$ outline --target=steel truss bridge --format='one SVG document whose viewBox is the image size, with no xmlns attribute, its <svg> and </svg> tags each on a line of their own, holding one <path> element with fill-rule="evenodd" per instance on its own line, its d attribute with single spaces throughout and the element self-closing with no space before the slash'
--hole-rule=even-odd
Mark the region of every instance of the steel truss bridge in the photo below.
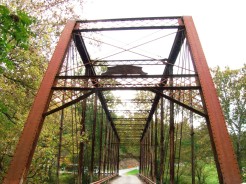
<svg viewBox="0 0 246 184">
<path fill-rule="evenodd" d="M 34 101 L 6 176 L 3 183 L 24 183 L 27 179 L 32 162 L 39 147 L 39 138 L 46 124 L 54 124 L 58 138 L 56 159 L 56 176 L 59 184 L 60 173 L 64 157 L 64 141 L 66 134 L 70 133 L 70 150 L 75 158 L 73 163 L 75 183 L 102 183 L 116 176 L 119 170 L 120 154 L 120 147 L 139 149 L 139 154 L 134 156 L 140 161 L 140 177 L 149 183 L 179 183 L 180 171 L 185 168 L 190 171 L 189 183 L 196 183 L 196 153 L 195 145 L 197 140 L 195 128 L 198 124 L 205 124 L 210 138 L 210 144 L 220 183 L 236 184 L 241 182 L 240 174 L 230 138 L 226 126 L 224 117 L 197 33 L 192 18 L 188 16 L 183 17 L 162 17 L 94 20 L 68 21 L 62 33 Z M 189 135 L 188 147 L 189 152 L 183 153 L 183 140 L 185 135 Z M 188 159 L 183 159 L 186 153 Z"/>
</svg>

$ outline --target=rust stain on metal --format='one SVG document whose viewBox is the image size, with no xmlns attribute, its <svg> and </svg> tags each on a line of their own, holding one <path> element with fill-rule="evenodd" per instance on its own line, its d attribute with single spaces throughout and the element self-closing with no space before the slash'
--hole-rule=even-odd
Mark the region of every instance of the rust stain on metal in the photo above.
<svg viewBox="0 0 246 184">
<path fill-rule="evenodd" d="M 112 67 L 108 67 L 106 72 L 101 75 L 146 75 L 148 74 L 142 71 L 142 67 L 135 66 L 131 65 L 119 65 Z"/>
<path fill-rule="evenodd" d="M 41 131 L 44 119 L 42 114 L 45 113 L 51 97 L 51 89 L 55 81 L 55 76 L 59 71 L 65 55 L 68 46 L 71 39 L 71 34 L 76 23 L 75 21 L 69 21 L 64 29 L 57 46 L 44 77 L 34 101 L 32 108 L 30 112 L 18 144 L 16 149 L 5 179 L 3 183 L 6 184 L 19 184 L 25 182 L 27 175 L 31 162 L 37 143 L 39 135 Z"/>
<path fill-rule="evenodd" d="M 25 182 L 27 175 L 43 124 L 45 116 L 67 107 L 78 102 L 83 99 L 81 125 L 83 125 L 80 134 L 86 131 L 85 127 L 86 113 L 86 97 L 97 90 L 94 100 L 94 105 L 92 143 L 90 169 L 90 175 L 91 181 L 94 176 L 93 172 L 95 167 L 96 143 L 95 137 L 98 127 L 100 127 L 100 156 L 98 164 L 99 168 L 98 179 L 97 183 L 108 180 L 119 172 L 119 150 L 120 140 L 119 135 L 123 135 L 125 131 L 143 131 L 142 136 L 135 134 L 124 139 L 126 144 L 128 140 L 139 140 L 141 137 L 140 168 L 140 174 L 150 182 L 155 183 L 162 176 L 165 169 L 164 158 L 168 155 L 163 147 L 164 141 L 169 144 L 169 166 L 170 183 L 175 183 L 175 144 L 174 146 L 175 136 L 174 103 L 187 109 L 192 113 L 197 113 L 206 119 L 216 162 L 220 183 L 231 183 L 236 184 L 241 183 L 241 179 L 239 170 L 222 111 L 217 95 L 195 27 L 191 17 L 168 17 L 178 21 L 178 25 L 165 26 L 161 24 L 159 28 L 163 29 L 168 28 L 175 28 L 178 30 L 168 60 L 170 63 L 166 65 L 164 70 L 163 75 L 154 77 L 142 71 L 142 67 L 131 65 L 124 65 L 121 63 L 113 67 L 108 67 L 106 72 L 97 76 L 94 67 L 91 63 L 82 34 L 79 33 L 80 29 L 79 21 L 69 21 L 62 34 L 34 102 L 18 144 L 12 161 L 4 181 L 5 184 L 17 184 Z M 146 90 L 152 87 L 151 91 L 156 94 L 154 100 L 151 100 L 152 107 L 148 112 L 149 116 L 145 118 L 112 118 L 110 112 L 114 112 L 108 109 L 107 102 L 101 90 L 105 85 L 108 90 L 123 89 Z M 75 46 L 83 62 L 85 69 L 85 76 L 61 76 L 57 77 L 64 63 L 64 59 L 70 43 L 73 31 Z M 193 76 L 173 75 L 173 68 L 184 41 L 186 35 L 195 70 L 198 75 Z M 66 103 L 59 107 L 46 112 L 53 95 L 60 90 L 93 90 L 76 99 Z M 163 115 L 163 97 L 170 102 L 168 109 L 170 113 L 169 126 L 169 140 L 164 140 L 164 125 L 162 122 L 160 137 L 161 148 L 156 147 L 159 142 L 158 138 L 157 113 L 158 103 L 161 98 L 161 114 Z M 179 91 L 179 95 L 181 90 L 198 90 L 201 92 L 194 95 L 202 97 L 198 101 L 198 105 L 201 101 L 205 104 L 201 107 L 191 102 L 192 106 L 187 105 L 184 100 L 180 101 L 179 97 L 175 97 L 175 90 Z M 78 183 L 82 183 L 82 177 L 85 168 L 84 163 L 84 145 L 80 143 L 79 164 L 80 168 L 78 172 L 79 178 Z M 100 101 L 102 106 L 102 118 L 103 120 L 103 109 L 108 120 L 97 125 L 97 108 L 98 110 L 97 96 Z M 188 78 L 195 77 L 195 83 L 199 83 L 198 86 L 192 83 L 182 86 L 176 85 L 182 77 Z M 75 84 L 79 81 L 83 81 L 79 88 L 75 85 L 68 86 L 62 83 L 67 80 L 74 80 Z M 143 129 L 135 125 L 144 125 L 135 123 L 134 130 L 129 122 L 135 121 L 148 122 Z M 159 152 L 161 158 L 160 162 L 161 172 L 158 173 L 159 167 L 157 160 Z M 133 21 L 145 20 L 141 18 L 139 19 L 128 19 L 123 21 Z M 122 84 L 115 80 L 112 84 L 112 79 L 118 78 L 122 81 Z M 170 90 L 169 96 L 164 93 L 164 90 Z M 192 154 L 192 167 L 194 167 L 194 157 Z M 152 117 L 155 112 L 155 123 L 154 125 Z M 119 31 L 127 28 L 122 27 L 118 27 Z M 125 81 L 129 81 L 129 77 L 132 81 L 125 84 Z M 162 116 L 160 121 L 164 122 L 164 117 Z M 141 27 L 132 27 L 135 29 L 141 29 Z M 111 176 L 105 175 L 106 171 Z M 126 123 L 120 124 L 121 120 Z M 144 27 L 150 29 L 155 27 Z M 158 82 L 154 83 L 156 77 Z M 158 20 L 163 18 L 153 18 Z M 90 31 L 95 30 L 91 27 Z M 110 30 L 115 28 L 106 28 Z M 133 28 L 127 27 L 128 30 Z"/>
<path fill-rule="evenodd" d="M 211 76 L 209 70 L 196 30 L 193 22 L 192 17 L 185 16 L 187 17 L 183 17 L 184 22 L 187 34 L 187 38 L 189 43 L 192 55 L 197 71 L 201 85 L 202 91 L 204 98 L 205 103 L 208 114 L 208 122 L 211 126 L 211 140 L 213 140 L 215 147 L 215 157 L 217 157 L 217 168 L 219 175 L 220 183 L 237 184 L 241 183 L 241 179 L 239 170 L 236 159 L 234 153 L 232 144 L 226 127 L 225 120 L 223 114 Z"/>
</svg>

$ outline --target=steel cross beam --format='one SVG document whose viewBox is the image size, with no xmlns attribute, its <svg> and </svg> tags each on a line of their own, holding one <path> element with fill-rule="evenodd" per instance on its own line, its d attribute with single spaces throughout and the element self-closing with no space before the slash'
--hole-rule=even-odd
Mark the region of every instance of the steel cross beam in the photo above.
<svg viewBox="0 0 246 184">
<path fill-rule="evenodd" d="M 176 29 L 184 26 L 179 24 L 172 25 L 174 24 L 166 25 L 158 25 L 155 21 L 161 20 L 161 22 L 164 22 L 166 20 L 175 20 L 177 21 L 181 19 L 181 17 L 152 17 L 150 18 L 139 18 L 111 19 L 91 20 L 86 20 L 78 21 L 76 22 L 81 23 L 85 25 L 85 27 L 74 30 L 75 33 L 86 32 L 105 31 L 127 30 L 141 30 L 152 29 L 150 30 L 159 29 Z M 95 23 L 100 25 L 100 22 L 102 25 L 102 23 L 106 24 L 107 22 L 114 23 L 113 26 L 106 26 L 100 27 L 95 26 L 95 24 Z M 155 23 L 151 25 L 145 24 L 143 24 L 139 26 L 134 22 L 144 22 L 148 21 L 153 22 Z M 120 25 L 118 24 L 124 23 L 133 23 L 132 25 L 126 26 Z M 94 25 L 93 27 L 88 26 L 90 24 Z"/>
<path fill-rule="evenodd" d="M 142 126 L 146 124 L 125 124 L 127 123 L 117 124 L 115 123 L 116 126 L 133 126 L 131 127 L 136 126 Z"/>
<path fill-rule="evenodd" d="M 126 110 L 108 110 L 111 112 L 128 112 L 126 113 L 135 112 L 149 112 L 149 110 L 132 110 L 128 109 Z"/>
<path fill-rule="evenodd" d="M 146 118 L 113 118 L 114 120 L 121 121 L 146 121 Z"/>
<path fill-rule="evenodd" d="M 95 75 L 94 74 L 93 79 L 108 79 L 113 79 L 132 78 L 130 79 L 139 78 L 145 78 L 143 79 L 152 78 L 168 78 L 172 77 L 174 78 L 191 77 L 196 77 L 199 75 L 195 74 L 169 74 L 165 75 L 130 75 L 132 76 L 126 75 L 115 76 L 113 75 Z M 56 76 L 57 79 L 91 79 L 91 76 L 85 76 L 78 75 L 74 76 Z M 87 63 L 86 65 L 88 65 Z M 92 67 L 92 64 L 91 65 Z"/>
<path fill-rule="evenodd" d="M 203 117 L 207 118 L 207 114 L 205 114 L 205 113 L 195 109 L 194 108 L 183 103 L 177 100 L 176 100 L 173 98 L 169 96 L 164 94 L 160 91 L 158 90 L 153 90 L 155 89 L 151 90 L 150 91 L 154 92 L 162 97 L 167 99 L 187 109 Z"/>
<path fill-rule="evenodd" d="M 137 87 L 123 86 L 121 87 L 87 87 L 52 87 L 52 90 L 59 90 L 82 91 L 87 91 L 91 90 L 96 89 L 99 91 L 123 90 L 148 90 L 153 89 L 160 90 L 164 91 L 162 90 L 199 90 L 200 88 L 200 86 L 171 86 L 173 87 L 168 86 L 164 86 L 156 87 L 152 86 L 146 87 Z"/>
<path fill-rule="evenodd" d="M 90 58 L 85 45 L 82 37 L 80 33 L 76 33 L 73 38 L 78 51 L 83 62 L 86 68 L 89 72 L 89 76 L 94 77 L 92 76 L 96 76 L 95 70 L 94 69 L 92 65 L 91 66 Z M 100 91 L 98 91 L 98 96 L 102 106 L 111 125 L 115 133 L 118 140 L 119 142 L 120 140 L 120 139 L 118 135 L 117 131 L 115 127 L 110 113 L 108 107 L 106 103 L 106 100 L 102 92 Z M 96 82 L 95 79 L 94 82 Z"/>
<path fill-rule="evenodd" d="M 172 68 L 177 58 L 182 46 L 183 42 L 185 38 L 183 28 L 179 28 L 176 35 L 172 48 L 169 55 L 168 60 L 170 64 L 166 66 L 164 70 L 163 75 L 164 76 L 172 75 L 173 74 L 169 72 L 170 68 Z M 153 116 L 155 111 L 156 111 L 157 106 L 161 97 L 159 94 L 156 94 L 154 100 L 153 104 L 152 105 L 151 110 L 148 117 L 145 128 L 144 129 L 141 139 L 141 141 L 143 140 L 144 136 L 147 131 Z M 165 76 L 164 79 L 165 81 Z"/>
<path fill-rule="evenodd" d="M 124 99 L 124 101 L 118 100 L 117 101 L 113 100 L 106 100 L 108 104 L 109 103 L 147 103 L 148 104 L 153 103 L 154 99 Z"/>
<path fill-rule="evenodd" d="M 125 127 L 120 127 L 122 128 L 117 128 L 118 132 L 121 131 L 138 131 L 136 130 L 140 131 L 141 130 L 142 132 L 143 128 L 139 128 Z"/>
<path fill-rule="evenodd" d="M 87 98 L 94 93 L 95 93 L 95 90 L 91 90 L 91 91 L 75 99 L 60 106 L 56 108 L 44 113 L 43 116 L 47 116 L 61 110 L 74 104 L 86 98 Z"/>
</svg>

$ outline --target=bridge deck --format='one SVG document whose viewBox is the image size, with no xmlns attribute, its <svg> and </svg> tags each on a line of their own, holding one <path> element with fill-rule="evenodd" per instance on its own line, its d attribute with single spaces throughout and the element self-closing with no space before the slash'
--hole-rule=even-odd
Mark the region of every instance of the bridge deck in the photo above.
<svg viewBox="0 0 246 184">
<path fill-rule="evenodd" d="M 109 184 L 144 184 L 146 183 L 142 181 L 137 177 L 139 176 L 133 175 L 128 175 L 130 176 L 126 175 L 122 175 L 124 176 L 120 176 L 110 182 Z"/>
</svg>

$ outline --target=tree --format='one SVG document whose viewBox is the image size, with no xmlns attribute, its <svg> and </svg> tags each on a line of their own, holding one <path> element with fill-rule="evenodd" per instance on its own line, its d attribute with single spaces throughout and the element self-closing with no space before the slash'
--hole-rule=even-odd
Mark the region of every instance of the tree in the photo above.
<svg viewBox="0 0 246 184">
<path fill-rule="evenodd" d="M 246 144 L 245 143 L 246 139 L 245 135 L 246 127 L 246 90 L 246 63 L 241 69 L 233 70 L 227 67 L 222 71 L 219 66 L 211 70 L 213 75 L 213 77 L 217 90 L 218 95 L 223 109 L 225 118 L 233 141 L 236 153 L 237 159 L 241 172 L 243 172 L 243 167 L 245 167 L 245 157 L 242 155 L 245 155 Z"/>
<path fill-rule="evenodd" d="M 20 48 L 16 48 L 8 54 L 10 55 L 14 62 L 19 64 L 14 64 L 12 69 L 6 68 L 0 75 L 0 141 L 0 183 L 1 183 L 12 156 L 21 131 L 23 127 L 23 124 L 26 119 L 29 110 L 33 100 L 45 67 L 45 58 L 38 55 L 30 50 L 24 50 Z"/>
<path fill-rule="evenodd" d="M 34 22 L 34 19 L 27 15 L 25 12 L 21 11 L 16 11 L 16 13 L 12 12 L 7 6 L 0 5 L 0 51 L 1 49 L 0 58 L 0 73 L 1 73 L 6 69 L 13 69 L 14 65 L 19 65 L 12 58 L 11 53 L 13 53 L 13 50 L 18 49 L 23 49 L 27 50 L 29 46 L 29 38 L 32 33 L 30 29 L 31 29 L 30 25 Z"/>
<path fill-rule="evenodd" d="M 73 3 L 69 0 L 35 1 L 24 0 L 20 1 L 6 0 L 2 0 L 0 8 L 0 95 L 0 183 L 5 175 L 16 145 L 33 100 L 50 57 L 59 35 L 67 19 L 72 18 L 76 19 L 72 10 Z M 41 172 L 40 167 L 48 172 L 52 165 L 50 153 L 54 153 L 54 149 L 50 149 L 42 148 L 37 157 L 33 161 L 34 166 L 30 173 L 30 177 L 32 181 L 36 181 L 43 183 L 48 180 L 44 172 Z M 52 126 L 48 125 L 49 126 L 44 132 L 47 137 L 52 138 L 54 133 Z M 41 135 L 40 143 L 45 142 L 52 142 L 52 140 L 43 140 Z M 40 173 L 44 175 L 39 177 Z"/>
<path fill-rule="evenodd" d="M 79 14 L 82 10 L 83 0 L 31 0 L 33 1 L 27 0 L 23 0 L 19 1 L 13 0 L 2 0 L 2 4 L 4 4 L 9 7 L 12 7 L 12 9 L 22 10 L 36 19 L 35 24 L 33 24 L 31 29 L 35 34 L 35 39 L 32 39 L 31 44 L 35 45 L 36 51 L 45 56 L 49 60 L 52 54 L 57 42 L 61 32 L 63 30 L 64 26 L 69 19 L 75 20 L 79 19 Z"/>
</svg>

